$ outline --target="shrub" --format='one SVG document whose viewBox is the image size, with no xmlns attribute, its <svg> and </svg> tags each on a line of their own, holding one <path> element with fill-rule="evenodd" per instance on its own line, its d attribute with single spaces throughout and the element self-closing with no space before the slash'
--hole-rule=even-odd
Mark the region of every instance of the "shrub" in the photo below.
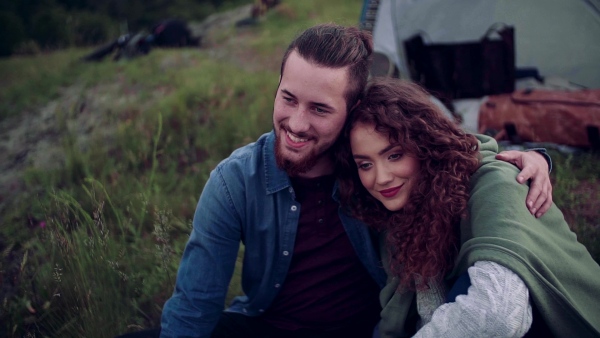
<svg viewBox="0 0 600 338">
<path fill-rule="evenodd" d="M 72 34 L 74 38 L 74 42 L 76 46 L 82 46 L 97 45 L 116 38 L 118 37 L 117 25 L 106 16 L 89 12 L 78 12 L 73 15 Z"/>
<path fill-rule="evenodd" d="M 38 44 L 33 40 L 26 40 L 21 43 L 13 50 L 13 54 L 16 55 L 35 55 L 40 54 L 41 50 Z"/>
<path fill-rule="evenodd" d="M 69 29 L 70 17 L 65 11 L 59 8 L 53 8 L 46 10 L 42 9 L 35 15 L 32 21 L 32 30 L 31 34 L 35 41 L 43 48 L 47 48 L 52 49 L 70 46 L 72 41 L 71 31 Z"/>
<path fill-rule="evenodd" d="M 25 40 L 26 36 L 24 25 L 19 17 L 13 13 L 9 12 L 0 12 L 0 56 L 7 56 L 11 54 L 17 46 Z"/>
</svg>

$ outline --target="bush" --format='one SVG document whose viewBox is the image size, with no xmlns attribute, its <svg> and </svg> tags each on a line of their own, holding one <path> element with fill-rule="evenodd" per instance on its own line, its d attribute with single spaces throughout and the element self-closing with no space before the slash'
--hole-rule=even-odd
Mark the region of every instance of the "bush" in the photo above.
<svg viewBox="0 0 600 338">
<path fill-rule="evenodd" d="M 19 17 L 13 13 L 9 12 L 0 12 L 0 56 L 7 56 L 11 54 L 17 46 L 25 40 L 26 36 L 24 25 Z"/>
<path fill-rule="evenodd" d="M 53 8 L 46 10 L 42 9 L 35 15 L 32 21 L 32 30 L 31 34 L 34 40 L 43 48 L 53 49 L 66 47 L 71 45 L 72 40 L 71 32 L 69 29 L 70 17 L 65 11 L 59 8 Z"/>
<path fill-rule="evenodd" d="M 16 47 L 14 48 L 13 53 L 15 55 L 35 55 L 40 54 L 41 50 L 39 46 L 35 41 L 31 40 L 25 40 Z"/>
<path fill-rule="evenodd" d="M 72 34 L 74 38 L 74 44 L 77 46 L 84 46 L 97 45 L 118 38 L 118 33 L 117 26 L 108 16 L 87 12 L 76 12 L 73 16 Z"/>
</svg>

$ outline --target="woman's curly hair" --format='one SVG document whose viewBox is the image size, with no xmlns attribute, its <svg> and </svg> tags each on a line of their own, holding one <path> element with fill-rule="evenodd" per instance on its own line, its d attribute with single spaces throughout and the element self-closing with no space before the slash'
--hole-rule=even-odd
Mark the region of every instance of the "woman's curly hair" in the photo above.
<svg viewBox="0 0 600 338">
<path fill-rule="evenodd" d="M 474 136 L 466 133 L 452 121 L 444 115 L 420 86 L 409 82 L 387 78 L 375 78 L 367 87 L 362 101 L 348 118 L 341 143 L 336 151 L 336 168 L 340 183 L 340 196 L 344 205 L 349 207 L 355 216 L 374 228 L 387 231 L 386 242 L 391 258 L 391 270 L 400 280 L 400 285 L 415 289 L 414 278 L 426 281 L 444 276 L 452 267 L 457 250 L 458 230 L 461 218 L 466 216 L 470 177 L 479 166 L 478 142 Z M 400 145 L 404 153 L 416 157 L 421 164 L 417 183 L 410 193 L 408 203 L 400 211 L 390 212 L 362 186 L 348 140 L 350 132 L 357 123 L 373 125 L 377 131 L 389 137 L 391 143 Z"/>
</svg>

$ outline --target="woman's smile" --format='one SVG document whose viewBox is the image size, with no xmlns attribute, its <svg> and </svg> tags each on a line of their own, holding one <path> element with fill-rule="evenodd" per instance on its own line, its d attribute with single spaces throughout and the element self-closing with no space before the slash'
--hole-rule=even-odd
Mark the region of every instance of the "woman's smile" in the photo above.
<svg viewBox="0 0 600 338">
<path fill-rule="evenodd" d="M 402 185 L 391 188 L 378 191 L 382 195 L 387 198 L 389 198 L 393 197 L 399 192 L 403 185 Z"/>
</svg>

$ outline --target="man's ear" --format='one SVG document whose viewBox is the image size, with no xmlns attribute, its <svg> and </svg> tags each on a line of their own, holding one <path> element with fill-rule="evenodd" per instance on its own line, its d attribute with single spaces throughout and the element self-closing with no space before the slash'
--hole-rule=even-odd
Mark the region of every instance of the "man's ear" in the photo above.
<svg viewBox="0 0 600 338">
<path fill-rule="evenodd" d="M 275 92 L 275 96 L 274 97 L 278 96 L 277 95 L 277 92 L 279 89 L 281 83 L 282 75 L 280 75 L 278 85 Z"/>
<path fill-rule="evenodd" d="M 359 99 L 349 111 L 353 111 L 361 102 L 361 100 Z"/>
</svg>

